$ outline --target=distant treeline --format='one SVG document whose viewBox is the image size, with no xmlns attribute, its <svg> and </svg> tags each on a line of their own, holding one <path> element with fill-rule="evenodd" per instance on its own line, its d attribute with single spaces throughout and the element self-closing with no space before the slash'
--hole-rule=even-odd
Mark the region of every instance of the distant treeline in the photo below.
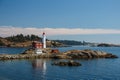
<svg viewBox="0 0 120 80">
<path fill-rule="evenodd" d="M 32 35 L 27 35 L 19 34 L 15 36 L 6 37 L 5 39 L 9 40 L 7 41 L 16 42 L 21 42 L 30 41 L 41 40 L 41 38 L 36 35 L 30 34 Z"/>
<path fill-rule="evenodd" d="M 4 46 L 12 44 L 13 46 L 13 42 L 15 44 L 16 43 L 20 43 L 30 41 L 42 41 L 42 38 L 36 35 L 30 34 L 32 35 L 28 35 L 18 34 L 17 35 L 3 38 L 1 36 L 0 39 L 0 46 Z M 87 45 L 91 44 L 91 43 L 83 41 L 79 41 L 69 40 L 52 40 L 52 41 L 61 43 L 65 45 Z M 48 39 L 47 38 L 47 40 L 48 40 Z M 53 46 L 53 43 L 52 44 Z"/>
<path fill-rule="evenodd" d="M 80 41 L 68 40 L 54 40 L 54 41 L 62 43 L 68 45 L 88 45 L 89 43 L 90 42 Z"/>
</svg>

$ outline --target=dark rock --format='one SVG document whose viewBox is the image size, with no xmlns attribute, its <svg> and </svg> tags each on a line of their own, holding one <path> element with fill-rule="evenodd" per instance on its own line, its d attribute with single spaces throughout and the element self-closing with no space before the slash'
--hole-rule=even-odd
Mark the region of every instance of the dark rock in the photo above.
<svg viewBox="0 0 120 80">
<path fill-rule="evenodd" d="M 113 44 L 101 43 L 102 44 L 98 44 L 97 47 L 120 47 L 120 45 Z"/>
<path fill-rule="evenodd" d="M 99 44 L 96 46 L 101 47 L 111 47 L 111 45 L 109 44 L 101 43 L 103 44 Z"/>
<path fill-rule="evenodd" d="M 108 54 L 104 57 L 107 58 L 118 58 L 118 56 L 112 54 Z"/>
<path fill-rule="evenodd" d="M 65 62 L 61 61 L 60 62 L 56 62 L 52 63 L 52 65 L 65 66 L 80 66 L 82 65 L 78 62 L 73 61 L 69 61 Z"/>
</svg>

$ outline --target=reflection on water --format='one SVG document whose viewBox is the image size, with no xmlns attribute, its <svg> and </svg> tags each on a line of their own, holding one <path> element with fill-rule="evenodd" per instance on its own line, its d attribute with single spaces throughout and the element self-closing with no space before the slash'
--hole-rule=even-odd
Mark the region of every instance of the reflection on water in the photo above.
<svg viewBox="0 0 120 80">
<path fill-rule="evenodd" d="M 46 73 L 46 68 L 47 70 L 46 65 L 46 61 L 43 59 L 36 59 L 32 60 L 32 65 L 33 69 L 40 71 L 44 74 Z"/>
</svg>

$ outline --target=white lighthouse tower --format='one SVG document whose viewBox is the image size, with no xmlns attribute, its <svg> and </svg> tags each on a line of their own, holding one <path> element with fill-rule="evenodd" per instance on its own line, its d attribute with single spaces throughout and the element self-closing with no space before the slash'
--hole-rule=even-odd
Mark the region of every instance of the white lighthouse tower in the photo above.
<svg viewBox="0 0 120 80">
<path fill-rule="evenodd" d="M 42 35 L 43 39 L 42 41 L 43 45 L 43 48 L 46 48 L 46 36 L 44 31 Z"/>
</svg>

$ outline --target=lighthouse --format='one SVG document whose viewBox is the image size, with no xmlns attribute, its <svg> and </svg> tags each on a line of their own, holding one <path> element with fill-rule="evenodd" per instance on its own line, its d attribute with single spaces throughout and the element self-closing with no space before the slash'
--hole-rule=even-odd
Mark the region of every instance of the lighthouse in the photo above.
<svg viewBox="0 0 120 80">
<path fill-rule="evenodd" d="M 43 32 L 42 37 L 42 42 L 40 41 L 33 41 L 32 44 L 32 48 L 35 49 L 35 53 L 38 54 L 42 54 L 43 52 L 42 53 L 42 48 L 46 48 L 46 37 L 45 32 Z"/>
<path fill-rule="evenodd" d="M 46 48 L 46 36 L 44 31 L 42 35 L 43 39 L 42 41 L 43 45 L 43 48 Z"/>
</svg>

